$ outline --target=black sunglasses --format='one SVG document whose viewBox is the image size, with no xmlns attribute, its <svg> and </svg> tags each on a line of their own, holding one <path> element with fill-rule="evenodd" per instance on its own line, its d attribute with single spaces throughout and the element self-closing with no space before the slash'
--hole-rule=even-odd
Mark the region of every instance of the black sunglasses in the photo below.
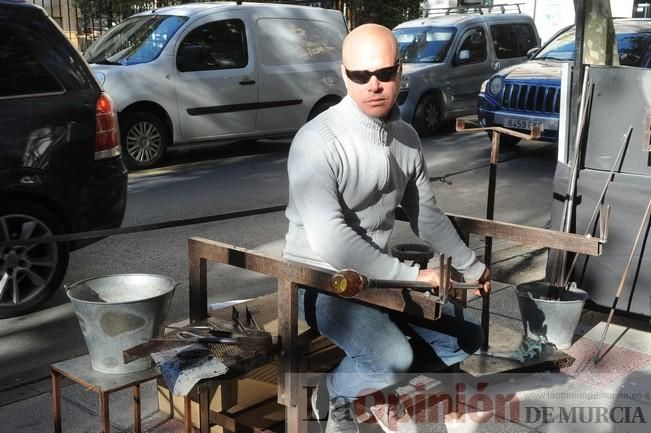
<svg viewBox="0 0 651 433">
<path fill-rule="evenodd" d="M 347 77 L 353 82 L 359 84 L 364 84 L 368 83 L 372 76 L 376 76 L 377 79 L 382 82 L 389 82 L 395 79 L 400 67 L 400 61 L 397 61 L 395 65 L 379 69 L 374 71 L 362 70 L 351 71 L 344 67 Z"/>
</svg>

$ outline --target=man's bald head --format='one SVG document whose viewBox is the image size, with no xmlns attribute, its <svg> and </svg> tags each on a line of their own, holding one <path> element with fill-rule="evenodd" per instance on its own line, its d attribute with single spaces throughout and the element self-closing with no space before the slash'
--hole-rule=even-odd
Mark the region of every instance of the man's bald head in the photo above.
<svg viewBox="0 0 651 433">
<path fill-rule="evenodd" d="M 356 28 L 348 34 L 343 43 L 342 50 L 342 74 L 349 95 L 366 114 L 375 117 L 386 117 L 395 103 L 399 89 L 400 77 L 400 68 L 396 66 L 399 56 L 398 44 L 393 34 L 388 28 L 375 24 L 365 24 Z M 380 81 L 376 75 L 371 75 L 369 81 L 365 83 L 352 81 L 348 76 L 347 71 L 364 71 L 373 72 L 390 67 L 396 67 L 395 75 L 387 81 Z"/>
<path fill-rule="evenodd" d="M 342 57 L 344 65 L 350 69 L 355 70 L 361 69 L 354 66 L 357 60 L 368 58 L 378 59 L 387 55 L 393 59 L 391 63 L 392 65 L 398 57 L 398 44 L 392 32 L 386 27 L 376 24 L 365 24 L 356 28 L 349 33 L 344 40 L 342 48 Z"/>
</svg>

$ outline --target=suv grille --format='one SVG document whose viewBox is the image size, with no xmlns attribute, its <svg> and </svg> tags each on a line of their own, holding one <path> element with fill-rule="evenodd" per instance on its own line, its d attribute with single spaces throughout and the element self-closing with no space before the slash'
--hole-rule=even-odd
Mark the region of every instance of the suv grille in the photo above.
<svg viewBox="0 0 651 433">
<path fill-rule="evenodd" d="M 504 88 L 502 100 L 502 105 L 506 108 L 515 111 L 523 111 L 545 113 L 560 113 L 560 88 L 556 87 L 536 85 L 512 84 L 507 83 Z"/>
</svg>

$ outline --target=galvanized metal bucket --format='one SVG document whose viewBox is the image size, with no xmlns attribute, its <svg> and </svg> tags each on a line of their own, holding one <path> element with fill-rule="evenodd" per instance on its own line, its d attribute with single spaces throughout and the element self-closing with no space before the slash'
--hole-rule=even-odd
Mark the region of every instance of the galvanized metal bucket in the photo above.
<svg viewBox="0 0 651 433">
<path fill-rule="evenodd" d="M 137 372 L 152 367 L 152 362 L 148 357 L 125 364 L 123 360 L 123 351 L 159 335 L 161 326 L 169 309 L 174 290 L 178 283 L 166 276 L 147 274 L 116 274 L 86 279 L 65 287 L 78 319 L 90 355 L 92 368 L 97 371 L 104 373 L 120 374 Z"/>
<path fill-rule="evenodd" d="M 525 336 L 535 340 L 540 340 L 552 343 L 559 349 L 567 349 L 571 347 L 575 331 L 578 324 L 583 307 L 588 296 L 587 292 L 572 286 L 567 292 L 566 290 L 561 300 L 551 300 L 546 298 L 550 286 L 550 282 L 537 281 L 521 284 L 516 287 L 516 292 Z"/>
</svg>

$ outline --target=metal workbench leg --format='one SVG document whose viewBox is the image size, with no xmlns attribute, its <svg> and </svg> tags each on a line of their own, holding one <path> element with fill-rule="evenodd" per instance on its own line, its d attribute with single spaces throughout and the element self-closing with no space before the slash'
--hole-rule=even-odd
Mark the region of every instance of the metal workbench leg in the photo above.
<svg viewBox="0 0 651 433">
<path fill-rule="evenodd" d="M 186 395 L 184 398 L 184 433 L 192 433 L 192 413 L 191 409 L 192 409 L 191 405 L 192 401 L 190 395 Z"/>
<path fill-rule="evenodd" d="M 135 385 L 132 387 L 133 405 L 134 427 L 134 433 L 141 433 L 141 404 L 140 385 Z"/>
<path fill-rule="evenodd" d="M 208 387 L 200 385 L 196 388 L 199 395 L 199 421 L 200 433 L 209 433 L 210 429 L 209 421 L 210 403 L 210 395 Z"/>
<path fill-rule="evenodd" d="M 102 433 L 110 433 L 109 406 L 109 393 L 102 391 L 99 392 L 100 413 L 102 425 Z"/>
<path fill-rule="evenodd" d="M 278 279 L 278 334 L 281 347 L 279 368 L 278 387 L 278 402 L 286 407 L 287 433 L 299 433 L 301 421 L 302 412 L 299 412 L 300 405 L 298 403 L 299 398 L 298 375 L 299 370 L 297 345 L 298 333 L 298 285 L 287 279 Z"/>
<path fill-rule="evenodd" d="M 54 433 L 61 433 L 62 429 L 61 414 L 61 402 L 60 379 L 60 375 L 53 370 L 51 370 L 52 392 L 52 407 L 53 411 Z"/>
</svg>

